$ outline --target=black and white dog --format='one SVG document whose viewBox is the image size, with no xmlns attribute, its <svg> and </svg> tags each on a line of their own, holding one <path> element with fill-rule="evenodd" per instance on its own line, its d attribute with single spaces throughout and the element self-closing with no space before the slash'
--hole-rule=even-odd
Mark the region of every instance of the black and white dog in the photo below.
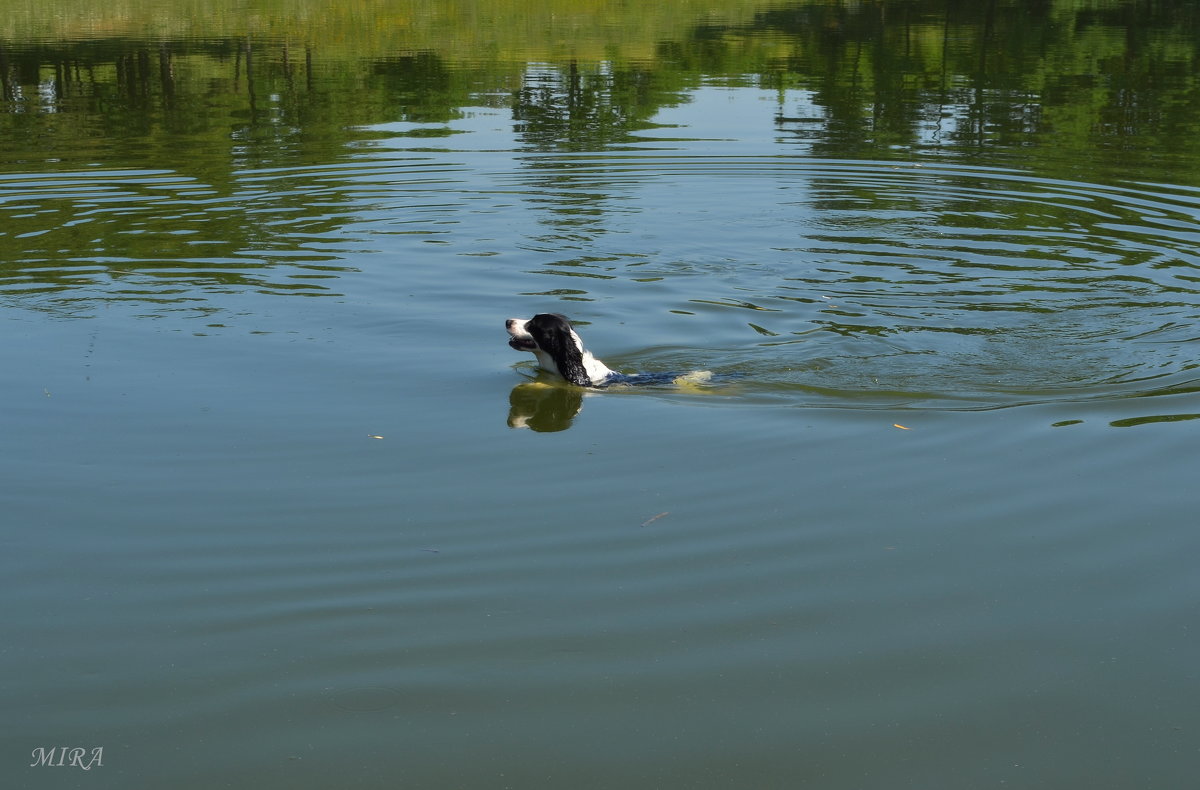
<svg viewBox="0 0 1200 790">
<path fill-rule="evenodd" d="M 559 376 L 571 384 L 583 387 L 600 387 L 616 384 L 697 384 L 706 382 L 712 375 L 706 371 L 699 371 L 683 376 L 676 374 L 623 374 L 610 369 L 585 349 L 582 341 L 567 318 L 559 313 L 542 313 L 527 319 L 508 318 L 506 328 L 510 337 L 508 343 L 513 349 L 534 353 L 541 369 Z"/>
<path fill-rule="evenodd" d="M 510 336 L 509 345 L 515 350 L 533 352 L 541 369 L 560 376 L 570 383 L 585 387 L 602 385 L 615 373 L 584 348 L 581 339 L 566 316 L 555 313 L 541 313 L 528 320 L 513 318 L 506 319 L 506 328 Z"/>
</svg>

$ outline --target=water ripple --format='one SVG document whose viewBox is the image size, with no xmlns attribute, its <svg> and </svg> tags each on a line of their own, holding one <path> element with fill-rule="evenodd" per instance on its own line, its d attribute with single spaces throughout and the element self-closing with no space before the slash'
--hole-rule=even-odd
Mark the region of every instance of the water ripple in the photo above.
<svg viewBox="0 0 1200 790">
<path fill-rule="evenodd" d="M 557 195 L 605 192 L 610 200 L 633 198 L 625 213 L 653 213 L 658 224 L 693 242 L 646 251 L 626 268 L 659 291 L 677 292 L 672 314 L 705 314 L 710 325 L 740 313 L 742 332 L 727 328 L 720 348 L 635 349 L 624 357 L 651 360 L 659 366 L 700 364 L 739 374 L 744 394 L 859 405 L 954 402 L 988 406 L 1128 396 L 1187 388 L 1200 361 L 1192 329 L 1200 307 L 1200 200 L 1195 190 L 1141 183 L 1099 184 L 1036 177 L 1012 170 L 776 157 L 669 156 L 657 154 L 586 157 L 529 156 L 526 178 L 554 186 Z M 645 231 L 646 221 L 612 222 L 604 230 Z M 713 210 L 713 191 L 722 194 L 721 211 Z"/>
<path fill-rule="evenodd" d="M 288 194 L 255 186 L 255 182 L 218 187 L 170 170 L 100 170 L 0 177 L 0 210 L 5 218 L 3 232 L 17 249 L 0 268 L 0 297 L 19 306 L 67 314 L 90 313 L 101 304 L 138 303 L 166 309 L 205 314 L 221 309 L 212 297 L 242 291 L 265 293 L 331 293 L 321 281 L 340 269 L 335 252 L 324 247 L 329 220 L 316 216 L 305 203 L 309 195 Z M 280 243 L 282 228 L 287 235 L 286 243 Z"/>
<path fill-rule="evenodd" d="M 0 209 L 11 254 L 0 271 L 0 297 L 10 303 L 73 312 L 125 301 L 154 306 L 147 316 L 178 310 L 205 315 L 223 310 L 228 295 L 251 292 L 261 297 L 344 294 L 351 273 L 370 270 L 369 283 L 407 294 L 423 293 L 427 310 L 454 309 L 461 292 L 499 286 L 528 301 L 588 303 L 590 312 L 564 311 L 609 327 L 615 317 L 630 333 L 614 351 L 596 348 L 632 369 L 706 368 L 736 374 L 743 396 L 808 404 L 990 407 L 1044 401 L 1105 399 L 1189 389 L 1200 361 L 1194 327 L 1200 308 L 1200 190 L 1149 183 L 1100 184 L 1042 177 L 1012 170 L 954 165 L 626 150 L 592 155 L 491 151 L 363 152 L 331 165 L 242 169 L 223 185 L 165 170 L 92 171 L 0 177 Z"/>
</svg>

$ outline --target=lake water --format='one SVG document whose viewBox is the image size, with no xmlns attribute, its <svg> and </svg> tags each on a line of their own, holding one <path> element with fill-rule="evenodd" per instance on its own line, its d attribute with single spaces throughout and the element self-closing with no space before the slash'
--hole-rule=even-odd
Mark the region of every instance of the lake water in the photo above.
<svg viewBox="0 0 1200 790">
<path fill-rule="evenodd" d="M 0 368 L 5 615 L 0 633 L 0 785 L 6 788 L 1000 788 L 1179 788 L 1194 785 L 1200 712 L 1195 456 L 1200 434 L 1200 76 L 1200 15 L 1190 2 L 797 3 L 517 9 L 484 1 L 410 6 L 135 2 L 107 12 L 56 0 L 0 14 Z M 597 355 L 622 372 L 714 371 L 712 385 L 583 391 L 554 382 L 506 344 L 505 317 L 565 312 Z M 88 771 L 43 750 L 103 749 Z"/>
</svg>

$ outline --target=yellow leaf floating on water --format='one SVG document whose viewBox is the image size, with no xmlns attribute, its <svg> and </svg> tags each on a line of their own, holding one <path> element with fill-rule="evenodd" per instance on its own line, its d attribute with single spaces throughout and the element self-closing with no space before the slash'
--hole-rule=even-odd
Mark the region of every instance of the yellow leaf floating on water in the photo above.
<svg viewBox="0 0 1200 790">
<path fill-rule="evenodd" d="M 893 424 L 893 427 L 903 430 L 911 430 L 911 429 L 907 427 L 900 424 Z"/>
<path fill-rule="evenodd" d="M 380 435 L 368 435 L 369 438 L 375 439 L 380 440 L 378 439 L 383 439 L 384 437 Z"/>
</svg>

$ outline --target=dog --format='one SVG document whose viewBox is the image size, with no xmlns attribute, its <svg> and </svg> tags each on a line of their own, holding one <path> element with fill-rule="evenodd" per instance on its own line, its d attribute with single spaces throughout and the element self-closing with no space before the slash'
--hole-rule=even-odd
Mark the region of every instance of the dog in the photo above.
<svg viewBox="0 0 1200 790">
<path fill-rule="evenodd" d="M 508 345 L 515 350 L 533 353 L 541 369 L 557 375 L 569 383 L 580 387 L 597 388 L 618 384 L 698 384 L 706 382 L 712 375 L 707 371 L 697 371 L 684 376 L 663 373 L 625 374 L 612 370 L 586 350 L 580 337 L 566 316 L 556 313 L 540 313 L 529 319 L 510 318 L 506 320 L 506 328 L 509 335 Z"/>
<path fill-rule="evenodd" d="M 527 320 L 512 318 L 507 319 L 506 328 L 510 337 L 508 343 L 512 349 L 534 353 L 540 368 L 550 373 L 556 374 L 571 384 L 586 387 L 602 386 L 615 373 L 585 349 L 582 341 L 567 318 L 559 313 L 541 313 Z"/>
</svg>

